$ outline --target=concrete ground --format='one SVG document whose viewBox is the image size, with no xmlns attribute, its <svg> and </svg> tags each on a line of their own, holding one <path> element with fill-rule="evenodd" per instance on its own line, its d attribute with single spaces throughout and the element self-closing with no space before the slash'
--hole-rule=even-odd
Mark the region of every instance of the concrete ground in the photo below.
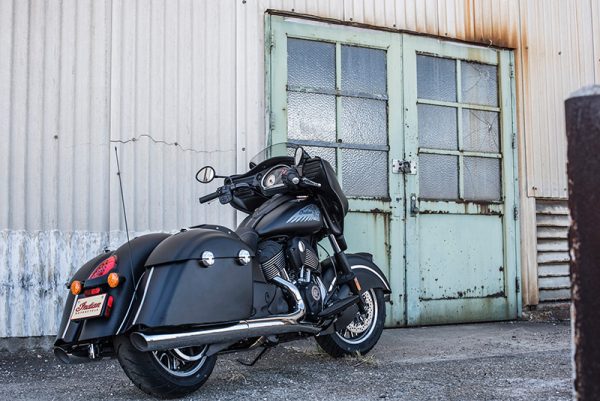
<svg viewBox="0 0 600 401">
<path fill-rule="evenodd" d="M 361 358 L 332 359 L 320 352 L 312 339 L 282 345 L 271 351 L 253 367 L 247 367 L 235 362 L 238 357 L 249 358 L 251 354 L 226 355 L 220 358 L 212 375 L 204 387 L 187 399 L 228 400 L 474 400 L 571 400 L 571 367 L 570 328 L 568 323 L 507 322 L 386 330 L 373 353 Z M 116 361 L 108 360 L 82 365 L 61 365 L 49 352 L 31 352 L 20 354 L 1 352 L 0 357 L 0 400 L 63 400 L 67 399 L 108 400 L 145 400 L 150 398 L 131 384 Z"/>
</svg>

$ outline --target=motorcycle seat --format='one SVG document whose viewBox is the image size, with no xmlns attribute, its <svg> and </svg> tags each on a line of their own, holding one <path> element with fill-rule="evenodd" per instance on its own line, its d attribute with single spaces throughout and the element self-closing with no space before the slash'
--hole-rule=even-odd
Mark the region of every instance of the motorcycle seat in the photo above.
<svg viewBox="0 0 600 401">
<path fill-rule="evenodd" d="M 236 231 L 236 233 L 241 240 L 247 245 L 251 248 L 252 252 L 255 253 L 257 249 L 258 245 L 258 241 L 259 237 L 257 232 L 251 227 L 241 225 Z"/>
</svg>

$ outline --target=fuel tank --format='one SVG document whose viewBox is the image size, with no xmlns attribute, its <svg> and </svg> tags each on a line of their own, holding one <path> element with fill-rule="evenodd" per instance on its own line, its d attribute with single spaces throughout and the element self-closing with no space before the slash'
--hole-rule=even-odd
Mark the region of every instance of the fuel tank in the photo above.
<svg viewBox="0 0 600 401">
<path fill-rule="evenodd" d="M 275 197 L 266 202 L 244 223 L 252 226 L 259 236 L 264 237 L 293 233 L 296 235 L 308 235 L 316 233 L 323 228 L 323 220 L 321 212 L 317 204 L 309 200 L 284 195 L 284 196 Z"/>
</svg>

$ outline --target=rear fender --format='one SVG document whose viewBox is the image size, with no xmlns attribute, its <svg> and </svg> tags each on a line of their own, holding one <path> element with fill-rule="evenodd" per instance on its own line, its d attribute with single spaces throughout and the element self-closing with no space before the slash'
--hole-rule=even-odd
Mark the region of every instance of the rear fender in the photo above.
<svg viewBox="0 0 600 401">
<path fill-rule="evenodd" d="M 111 255 L 117 255 L 117 265 L 114 271 L 126 280 L 117 287 L 106 292 L 114 298 L 110 317 L 86 320 L 75 322 L 69 320 L 76 300 L 82 295 L 75 296 L 69 291 L 58 332 L 55 345 L 72 344 L 92 339 L 112 336 L 122 332 L 125 326 L 124 322 L 130 313 L 135 287 L 140 282 L 145 270 L 144 264 L 153 249 L 170 235 L 158 233 L 138 237 L 123 245 L 114 252 L 107 252 L 99 255 L 87 262 L 77 271 L 69 282 L 76 280 L 85 281 L 92 272 L 94 268 Z"/>
</svg>

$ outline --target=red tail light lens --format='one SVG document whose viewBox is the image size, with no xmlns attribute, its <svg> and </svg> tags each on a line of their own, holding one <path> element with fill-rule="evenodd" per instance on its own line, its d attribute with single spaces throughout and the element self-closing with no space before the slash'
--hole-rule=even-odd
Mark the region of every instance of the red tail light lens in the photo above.
<svg viewBox="0 0 600 401">
<path fill-rule="evenodd" d="M 110 272 L 116 266 L 117 262 L 117 256 L 113 255 L 106 259 L 102 262 L 96 267 L 88 278 L 89 279 L 93 279 L 104 276 Z"/>
<path fill-rule="evenodd" d="M 98 295 L 100 292 L 101 290 L 98 286 L 97 288 L 89 289 L 84 291 L 84 294 L 87 296 Z"/>
<path fill-rule="evenodd" d="M 114 299 L 113 296 L 109 296 L 107 302 L 105 313 L 105 317 L 107 318 L 110 317 L 110 316 L 112 309 Z"/>
</svg>

